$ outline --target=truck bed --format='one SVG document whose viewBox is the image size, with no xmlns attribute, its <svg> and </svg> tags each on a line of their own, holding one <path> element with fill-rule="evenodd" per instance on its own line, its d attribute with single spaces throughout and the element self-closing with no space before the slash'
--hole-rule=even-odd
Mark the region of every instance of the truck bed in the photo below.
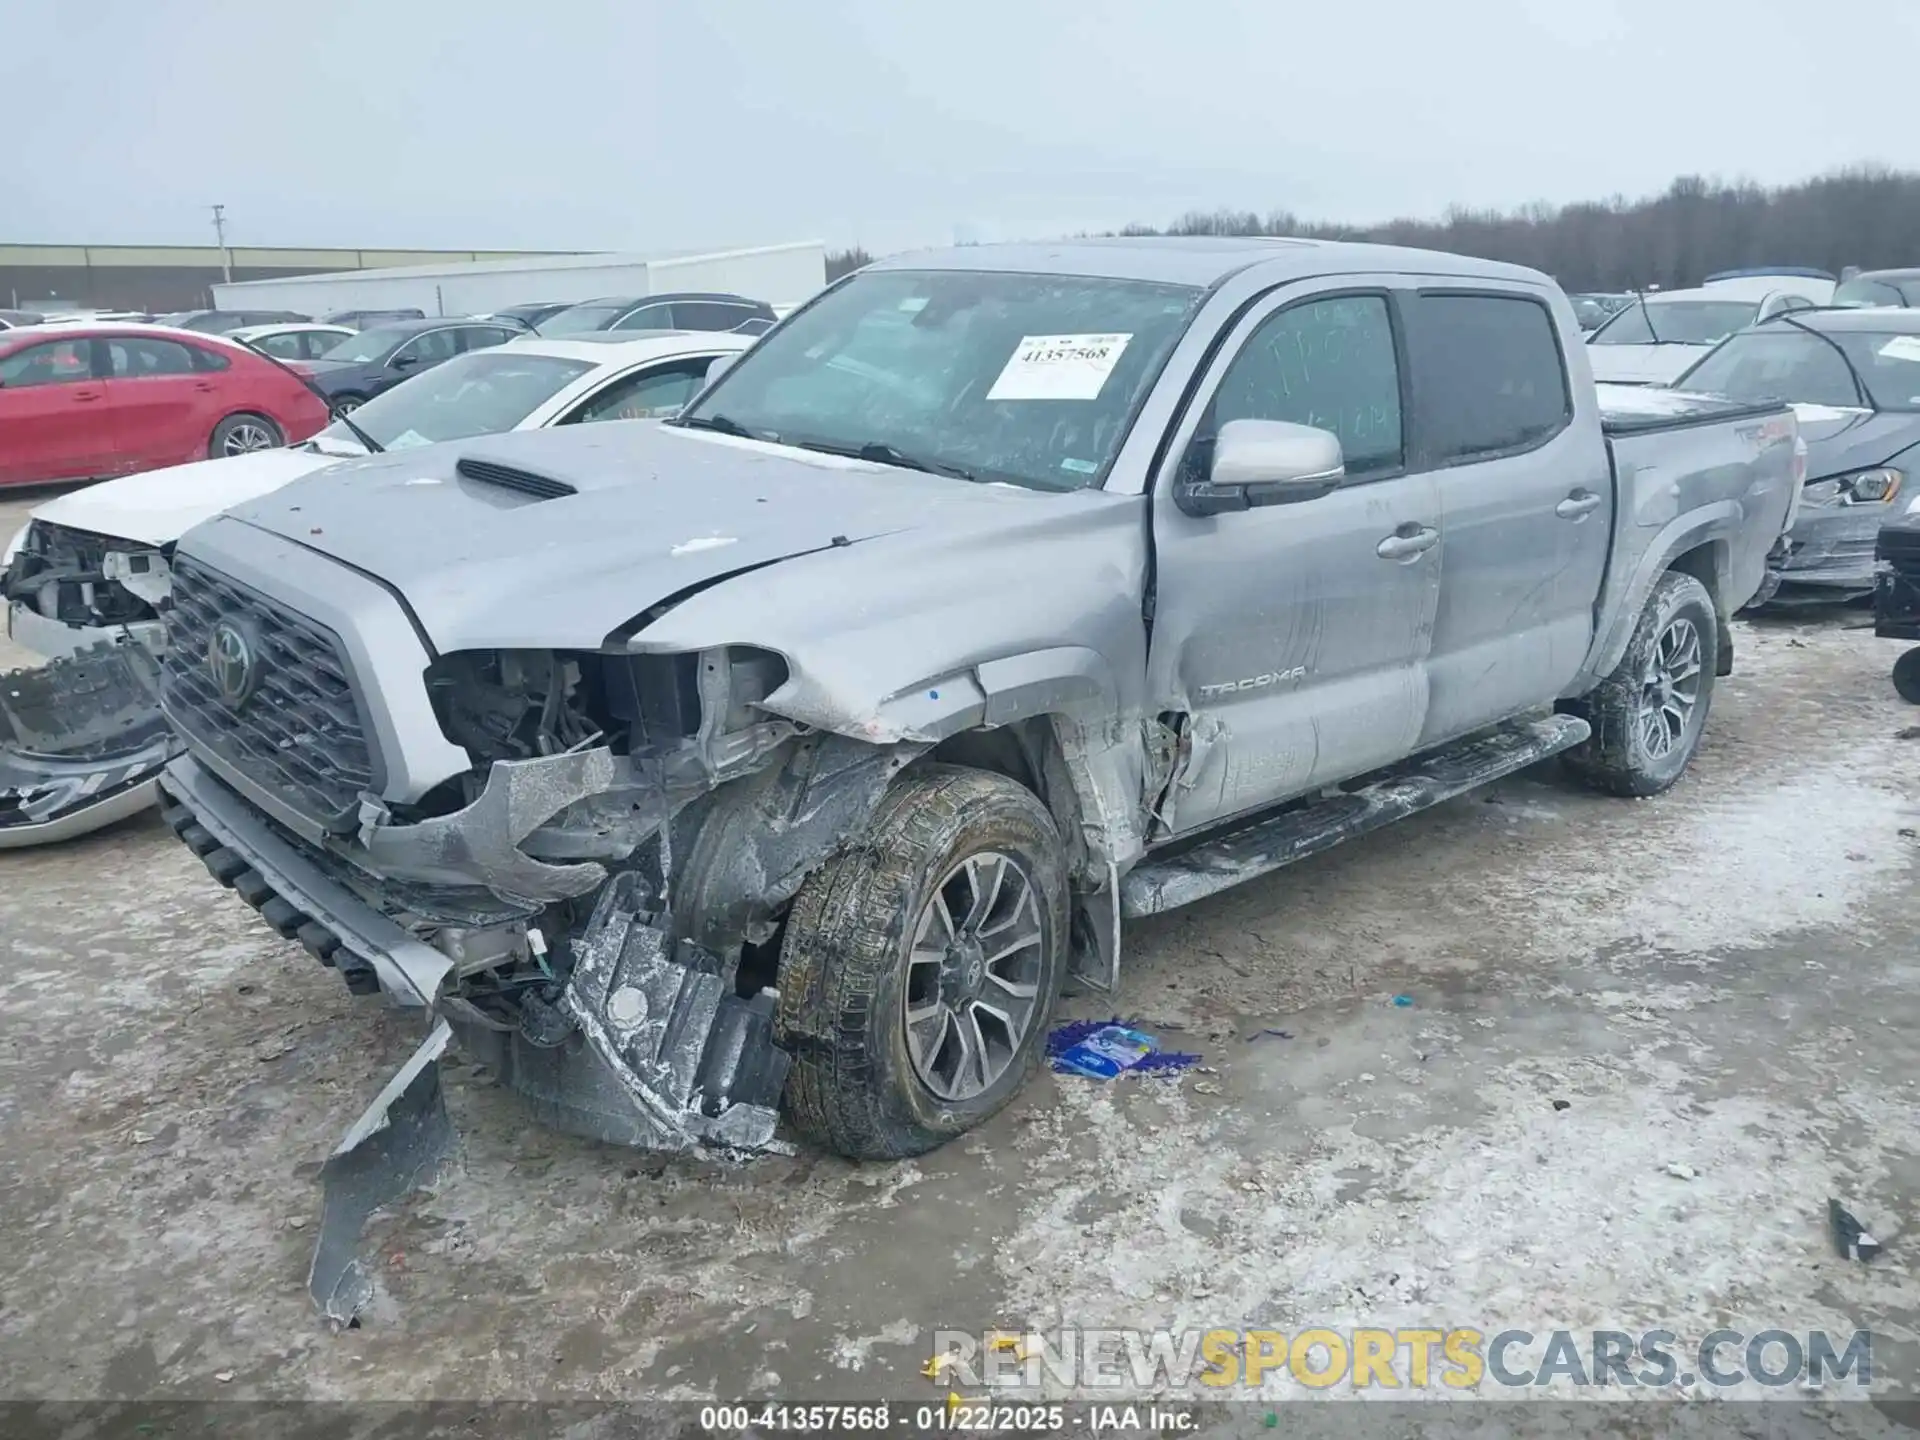
<svg viewBox="0 0 1920 1440">
<path fill-rule="evenodd" d="M 1610 436 L 1636 435 L 1738 419 L 1762 418 L 1786 412 L 1790 408 L 1783 402 L 1744 402 L 1707 394 L 1658 388 L 1600 383 L 1595 386 L 1602 417 L 1603 430 Z"/>
</svg>

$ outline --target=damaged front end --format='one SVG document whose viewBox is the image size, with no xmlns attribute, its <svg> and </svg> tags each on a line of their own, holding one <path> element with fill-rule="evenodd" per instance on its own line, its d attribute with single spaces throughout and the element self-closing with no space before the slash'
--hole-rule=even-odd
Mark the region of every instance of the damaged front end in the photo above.
<svg viewBox="0 0 1920 1440">
<path fill-rule="evenodd" d="M 361 991 L 379 990 L 434 1015 L 435 1033 L 358 1123 L 323 1174 L 329 1192 L 310 1287 L 318 1306 L 348 1323 L 368 1293 L 341 1233 L 433 1171 L 448 1142 L 436 1065 L 448 1034 L 552 1126 L 599 1141 L 666 1151 L 771 1147 L 790 1058 L 776 1043 L 777 956 L 783 911 L 808 875 L 863 824 L 897 771 L 928 747 L 913 741 L 883 746 L 806 728 L 761 704 L 787 679 L 784 661 L 769 652 L 735 647 L 682 656 L 516 651 L 462 652 L 437 659 L 425 676 L 438 726 L 475 764 L 407 806 L 376 800 L 367 790 L 331 824 L 302 832 L 273 818 L 270 768 L 285 776 L 302 737 L 261 720 L 264 731 L 291 736 L 256 766 L 241 712 L 211 710 L 172 688 L 191 657 L 168 661 L 168 708 L 187 736 L 189 751 L 167 770 L 168 821 L 218 878 Z M 340 754 L 339 733 L 312 738 Z"/>
<path fill-rule="evenodd" d="M 179 751 L 158 707 L 158 664 L 140 643 L 98 644 L 35 668 L 0 674 L 0 849 L 23 848 L 81 836 L 152 806 L 161 769 Z"/>
</svg>

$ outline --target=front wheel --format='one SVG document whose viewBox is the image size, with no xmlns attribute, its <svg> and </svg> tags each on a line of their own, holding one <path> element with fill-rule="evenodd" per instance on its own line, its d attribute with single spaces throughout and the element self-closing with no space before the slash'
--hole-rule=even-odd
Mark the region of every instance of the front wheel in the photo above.
<svg viewBox="0 0 1920 1440">
<path fill-rule="evenodd" d="M 1003 776 L 937 764 L 904 773 L 883 799 L 864 833 L 809 878 L 796 897 L 787 921 L 780 962 L 777 1040 L 795 1056 L 785 1093 L 790 1119 L 812 1140 L 852 1159 L 896 1158 L 923 1153 L 985 1121 L 1019 1091 L 1038 1062 L 1062 980 L 1069 932 L 1066 868 L 1051 814 L 1029 791 Z"/>
<path fill-rule="evenodd" d="M 1567 768 L 1589 786 L 1617 795 L 1639 797 L 1662 793 L 1680 778 L 1697 747 L 1711 702 L 1718 655 L 1718 622 L 1709 593 L 1697 578 L 1680 572 L 1668 572 L 1655 584 L 1621 662 L 1595 690 L 1566 708 L 1591 722 L 1592 736 L 1565 756 Z"/>
<path fill-rule="evenodd" d="M 365 403 L 365 397 L 351 393 L 338 396 L 332 402 L 332 410 L 335 415 L 340 416 L 349 415 Z"/>
<path fill-rule="evenodd" d="M 250 413 L 241 413 L 223 419 L 215 428 L 210 439 L 208 453 L 210 458 L 229 457 L 278 447 L 284 444 L 284 436 L 277 424 L 268 417 Z"/>
</svg>

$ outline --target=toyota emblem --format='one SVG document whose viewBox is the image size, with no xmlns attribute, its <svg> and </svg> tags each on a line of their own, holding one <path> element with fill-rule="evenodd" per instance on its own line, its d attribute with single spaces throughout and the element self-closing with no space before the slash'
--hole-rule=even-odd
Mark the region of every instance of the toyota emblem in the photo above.
<svg viewBox="0 0 1920 1440">
<path fill-rule="evenodd" d="M 215 625 L 208 644 L 207 666 L 220 697 L 228 706 L 237 708 L 252 694 L 257 681 L 257 659 L 254 645 L 248 636 L 238 625 L 222 620 Z"/>
</svg>

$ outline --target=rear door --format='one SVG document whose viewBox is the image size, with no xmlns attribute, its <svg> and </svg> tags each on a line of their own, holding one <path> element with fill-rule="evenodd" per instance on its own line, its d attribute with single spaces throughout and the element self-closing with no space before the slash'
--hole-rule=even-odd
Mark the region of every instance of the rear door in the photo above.
<svg viewBox="0 0 1920 1440">
<path fill-rule="evenodd" d="M 1157 712 L 1184 717 L 1183 759 L 1162 815 L 1170 830 L 1183 833 L 1376 768 L 1408 754 L 1422 729 L 1427 711 L 1427 651 L 1439 594 L 1439 503 L 1433 478 L 1410 469 L 1405 433 L 1404 348 L 1390 278 L 1357 277 L 1336 294 L 1288 287 L 1246 313 L 1211 364 L 1156 477 L 1153 511 L 1156 577 L 1149 659 L 1150 700 Z M 1204 475 L 1219 426 L 1243 418 L 1291 421 L 1332 431 L 1341 438 L 1347 477 L 1339 488 L 1314 500 L 1206 517 L 1184 514 L 1172 494 L 1181 472 Z"/>
<path fill-rule="evenodd" d="M 116 458 L 104 383 L 95 377 L 94 340 L 82 337 L 46 341 L 14 350 L 0 360 L 0 484 L 29 484 L 58 480 L 103 477 L 116 473 Z"/>
<path fill-rule="evenodd" d="M 1428 668 L 1432 692 L 1420 745 L 1436 744 L 1554 699 L 1578 672 L 1590 645 L 1595 604 L 1606 565 L 1612 527 L 1613 487 L 1597 410 L 1577 411 L 1555 311 L 1545 293 L 1460 286 L 1424 287 L 1406 300 L 1414 404 L 1410 440 L 1416 464 L 1434 474 L 1441 509 L 1440 594 Z"/>
<path fill-rule="evenodd" d="M 198 348 L 172 339 L 153 336 L 113 335 L 100 340 L 107 356 L 107 404 L 113 428 L 119 473 L 130 473 L 206 458 L 212 432 L 221 416 L 221 393 L 227 385 L 219 361 L 195 362 Z"/>
</svg>

